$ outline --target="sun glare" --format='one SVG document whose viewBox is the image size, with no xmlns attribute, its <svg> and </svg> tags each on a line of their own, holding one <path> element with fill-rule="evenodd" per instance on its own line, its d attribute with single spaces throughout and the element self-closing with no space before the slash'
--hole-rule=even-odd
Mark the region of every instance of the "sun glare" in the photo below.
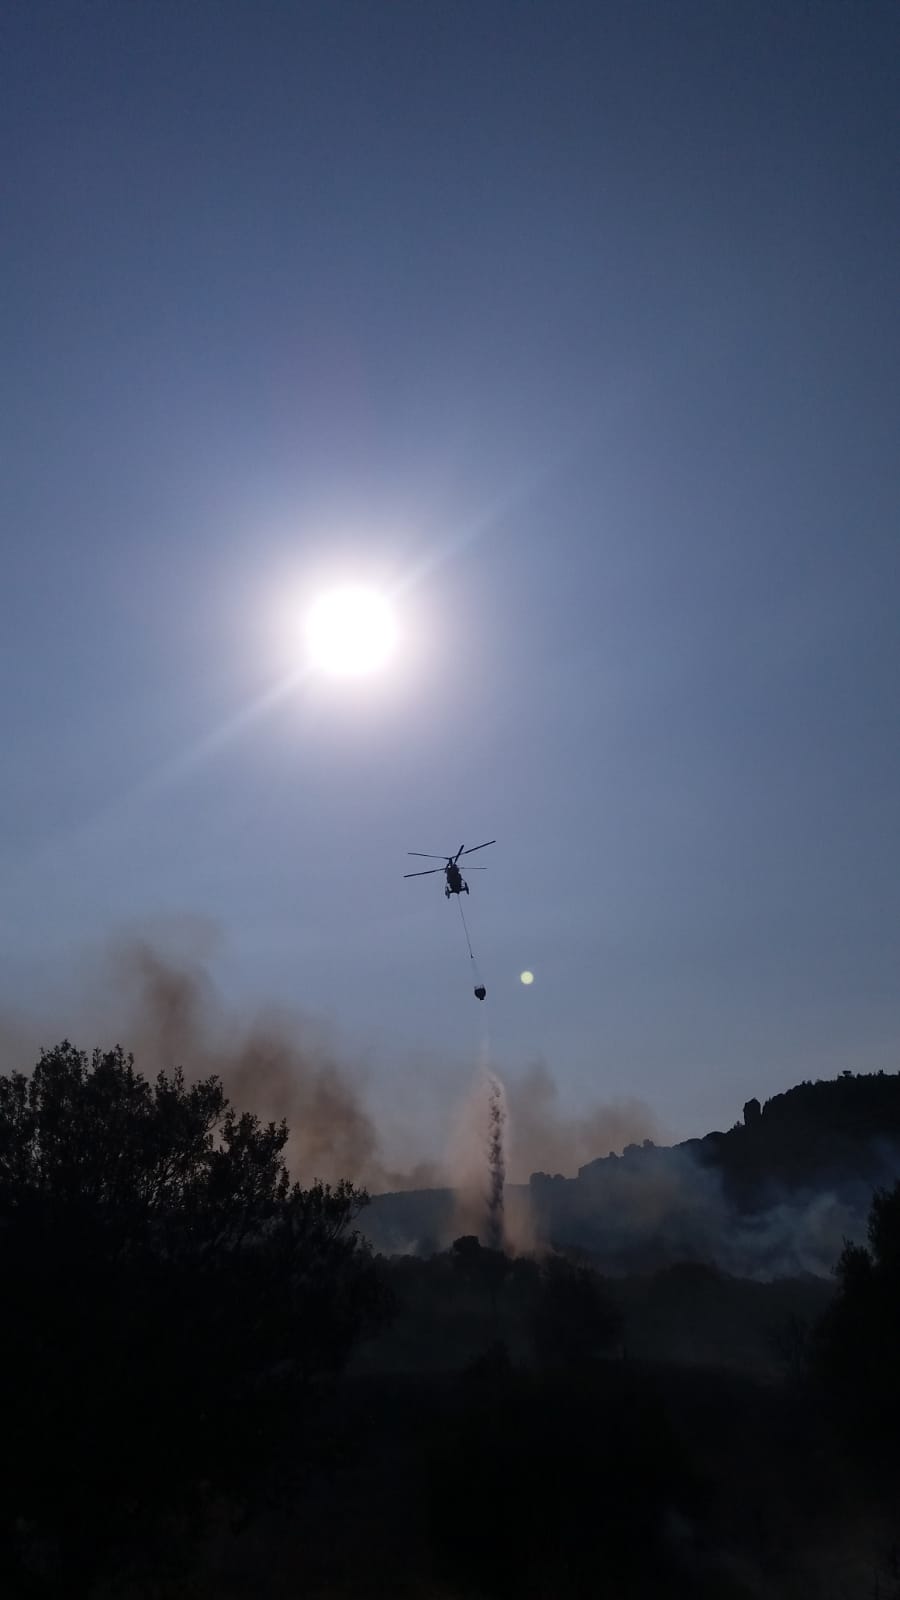
<svg viewBox="0 0 900 1600">
<path fill-rule="evenodd" d="M 306 619 L 306 640 L 312 662 L 319 670 L 334 676 L 362 676 L 375 671 L 385 664 L 393 650 L 396 638 L 396 628 L 392 611 L 386 599 L 374 591 L 361 587 L 343 587 L 320 595 L 311 608 Z"/>
</svg>

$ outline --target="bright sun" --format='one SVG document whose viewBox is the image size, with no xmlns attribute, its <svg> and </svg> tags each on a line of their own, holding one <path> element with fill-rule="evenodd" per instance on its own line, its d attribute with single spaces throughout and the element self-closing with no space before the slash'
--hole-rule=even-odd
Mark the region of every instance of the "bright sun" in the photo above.
<svg viewBox="0 0 900 1600">
<path fill-rule="evenodd" d="M 335 676 L 361 676 L 375 671 L 385 663 L 393 651 L 396 637 L 396 627 L 391 607 L 382 595 L 362 587 L 343 587 L 324 593 L 314 602 L 306 618 L 306 639 L 312 663 L 322 671 Z"/>
</svg>

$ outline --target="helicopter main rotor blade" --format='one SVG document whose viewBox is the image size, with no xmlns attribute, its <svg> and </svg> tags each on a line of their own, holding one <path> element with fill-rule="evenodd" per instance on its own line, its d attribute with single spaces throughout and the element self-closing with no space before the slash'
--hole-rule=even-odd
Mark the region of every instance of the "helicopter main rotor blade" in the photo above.
<svg viewBox="0 0 900 1600">
<path fill-rule="evenodd" d="M 496 840 L 492 840 L 480 845 L 461 852 L 459 853 L 473 853 L 478 850 L 485 848 L 496 842 Z"/>
<path fill-rule="evenodd" d="M 433 853 L 413 852 L 407 852 L 408 855 L 424 858 L 433 859 L 438 859 L 448 862 L 452 859 L 449 856 L 439 855 Z"/>
<path fill-rule="evenodd" d="M 464 846 L 461 846 L 456 854 L 452 859 L 454 864 L 456 863 L 461 855 L 464 851 Z"/>
<path fill-rule="evenodd" d="M 416 876 L 429 875 L 441 872 L 445 869 L 439 868 L 437 869 L 425 869 L 425 870 L 403 875 L 404 878 L 411 878 Z"/>
</svg>

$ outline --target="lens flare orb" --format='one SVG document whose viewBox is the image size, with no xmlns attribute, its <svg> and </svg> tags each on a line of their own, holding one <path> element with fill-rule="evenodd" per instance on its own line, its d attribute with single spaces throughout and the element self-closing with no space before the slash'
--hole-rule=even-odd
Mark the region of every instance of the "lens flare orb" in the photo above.
<svg viewBox="0 0 900 1600">
<path fill-rule="evenodd" d="M 530 986 L 534 981 L 534 974 L 529 970 L 525 970 L 520 975 L 520 982 L 525 986 Z"/>
</svg>

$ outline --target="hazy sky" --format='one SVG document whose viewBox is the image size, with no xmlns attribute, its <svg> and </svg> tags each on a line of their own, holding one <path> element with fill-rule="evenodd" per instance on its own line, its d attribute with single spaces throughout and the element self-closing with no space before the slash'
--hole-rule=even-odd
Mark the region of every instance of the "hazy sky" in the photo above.
<svg viewBox="0 0 900 1600">
<path fill-rule="evenodd" d="M 512 1074 L 543 1054 L 569 1107 L 637 1094 L 676 1137 L 733 1122 L 743 1102 L 811 1076 L 900 1066 L 900 546 L 898 508 L 900 10 L 894 3 L 560 3 L 493 0 L 31 4 L 5 7 L 0 44 L 2 155 L 0 579 L 0 1005 L 64 1018 L 92 952 L 123 929 L 151 925 L 190 945 L 196 918 L 220 930 L 208 966 L 229 1007 L 282 1004 L 322 1017 L 368 1066 L 372 1106 L 389 1113 L 416 1062 L 416 1114 L 436 1128 L 488 1014 L 495 1055 Z M 403 646 L 382 678 L 343 686 L 311 681 L 249 715 L 300 658 L 287 622 L 324 583 L 348 573 L 397 591 Z M 466 907 L 489 998 L 477 1006 L 457 911 L 435 878 L 403 883 L 407 850 L 446 851 L 496 836 Z"/>
</svg>

